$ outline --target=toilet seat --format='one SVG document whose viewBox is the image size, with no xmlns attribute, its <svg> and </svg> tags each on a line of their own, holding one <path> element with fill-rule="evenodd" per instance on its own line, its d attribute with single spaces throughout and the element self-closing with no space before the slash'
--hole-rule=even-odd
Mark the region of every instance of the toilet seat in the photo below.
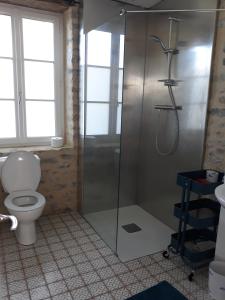
<svg viewBox="0 0 225 300">
<path fill-rule="evenodd" d="M 27 191 L 19 191 L 10 193 L 6 198 L 4 202 L 4 203 L 7 208 L 7 209 L 12 210 L 19 212 L 28 212 L 40 208 L 44 206 L 46 202 L 45 197 L 39 193 L 35 191 L 29 190 L 25 190 Z M 16 198 L 18 202 L 16 205 Z M 21 203 L 21 205 L 19 205 L 19 200 Z M 29 196 L 32 199 L 28 199 Z M 17 198 L 21 198 L 21 199 L 17 199 Z M 24 198 L 26 199 L 22 199 L 22 198 Z"/>
</svg>

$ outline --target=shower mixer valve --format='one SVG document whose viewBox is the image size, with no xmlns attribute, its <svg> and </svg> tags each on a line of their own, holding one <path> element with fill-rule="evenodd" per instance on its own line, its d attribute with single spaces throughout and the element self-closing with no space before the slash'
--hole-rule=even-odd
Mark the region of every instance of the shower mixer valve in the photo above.
<svg viewBox="0 0 225 300">
<path fill-rule="evenodd" d="M 158 80 L 158 82 L 163 82 L 165 86 L 177 86 L 179 82 L 184 82 L 181 80 L 167 79 L 161 79 L 163 80 Z"/>
</svg>

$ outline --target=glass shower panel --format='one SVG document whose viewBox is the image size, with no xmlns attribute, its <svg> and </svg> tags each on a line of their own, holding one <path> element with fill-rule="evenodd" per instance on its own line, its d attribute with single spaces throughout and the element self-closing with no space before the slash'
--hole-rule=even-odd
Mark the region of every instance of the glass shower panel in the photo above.
<svg viewBox="0 0 225 300">
<path fill-rule="evenodd" d="M 84 141 L 83 192 L 82 211 L 83 215 L 98 233 L 111 248 L 116 252 L 117 232 L 119 170 L 121 109 L 122 97 L 123 54 L 124 40 L 124 17 L 118 16 L 118 17 L 86 34 L 86 43 L 85 86 L 84 101 L 83 105 L 84 109 Z"/>
</svg>

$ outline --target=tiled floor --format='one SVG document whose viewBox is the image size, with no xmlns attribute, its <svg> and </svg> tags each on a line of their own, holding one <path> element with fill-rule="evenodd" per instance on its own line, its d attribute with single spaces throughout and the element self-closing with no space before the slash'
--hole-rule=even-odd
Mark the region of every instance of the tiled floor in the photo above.
<svg viewBox="0 0 225 300">
<path fill-rule="evenodd" d="M 187 280 L 187 274 L 191 271 L 185 267 L 178 257 L 174 257 L 169 260 L 163 259 L 161 253 L 145 257 L 126 263 L 121 263 L 83 218 L 76 213 L 65 213 L 59 215 L 43 217 L 38 221 L 38 240 L 36 244 L 31 246 L 24 246 L 17 244 L 14 234 L 9 231 L 8 224 L 1 224 L 0 231 L 0 300 L 23 300 L 38 300 L 45 299 L 64 300 L 107 299 L 124 299 L 145 289 L 163 280 L 167 280 L 191 300 L 196 299 L 210 299 L 207 293 L 207 271 L 197 273 L 195 282 L 191 283 Z"/>
</svg>

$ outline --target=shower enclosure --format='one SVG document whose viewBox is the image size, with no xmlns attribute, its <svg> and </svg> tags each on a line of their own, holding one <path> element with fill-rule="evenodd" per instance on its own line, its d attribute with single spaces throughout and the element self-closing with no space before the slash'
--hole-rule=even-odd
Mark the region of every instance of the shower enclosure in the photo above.
<svg viewBox="0 0 225 300">
<path fill-rule="evenodd" d="M 173 204 L 179 202 L 180 192 L 176 185 L 176 172 L 200 169 L 202 166 L 210 74 L 216 15 L 215 11 L 187 11 L 167 11 L 127 12 L 85 35 L 85 57 L 82 61 L 83 65 L 83 95 L 81 105 L 83 113 L 83 187 L 82 214 L 114 252 L 124 261 L 161 251 L 170 243 L 170 237 L 177 225 L 173 215 Z"/>
</svg>

